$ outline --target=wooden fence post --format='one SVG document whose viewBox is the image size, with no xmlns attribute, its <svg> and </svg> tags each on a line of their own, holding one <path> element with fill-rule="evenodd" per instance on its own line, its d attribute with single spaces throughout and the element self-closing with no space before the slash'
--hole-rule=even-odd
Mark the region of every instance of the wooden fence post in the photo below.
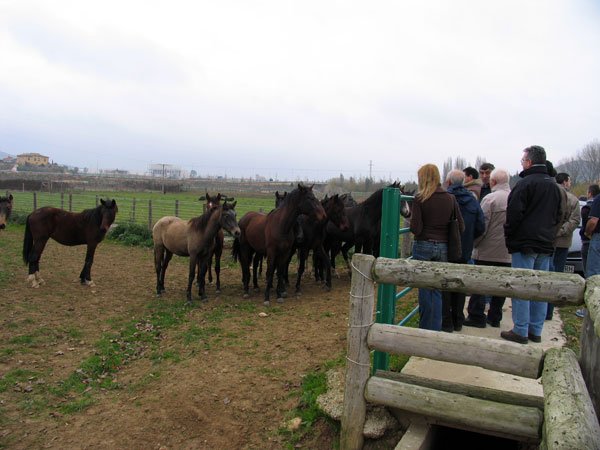
<svg viewBox="0 0 600 450">
<path fill-rule="evenodd" d="M 363 445 L 363 431 L 366 414 L 366 401 L 364 397 L 364 389 L 370 374 L 370 351 L 367 345 L 367 337 L 369 329 L 373 322 L 375 290 L 371 272 L 375 258 L 371 255 L 355 254 L 352 259 L 352 281 L 350 295 L 350 302 L 349 325 L 347 337 L 348 344 L 346 363 L 344 398 L 340 447 L 343 450 L 361 449 Z"/>
<path fill-rule="evenodd" d="M 36 210 L 37 208 L 37 194 L 35 191 L 33 194 L 33 209 Z"/>
<path fill-rule="evenodd" d="M 152 231 L 152 200 L 149 200 L 148 215 L 148 227 L 149 231 Z"/>
<path fill-rule="evenodd" d="M 72 212 L 72 194 L 69 194 L 69 211 Z"/>
<path fill-rule="evenodd" d="M 599 352 L 600 344 L 600 276 L 597 275 L 589 277 L 586 282 L 585 301 L 587 307 L 581 332 L 581 351 L 580 362 L 582 373 L 596 413 L 600 415 L 600 356 Z"/>
<path fill-rule="evenodd" d="M 136 198 L 134 197 L 132 201 L 132 224 L 135 224 L 136 212 Z"/>
<path fill-rule="evenodd" d="M 96 207 L 98 207 L 99 203 L 99 199 L 97 194 L 96 196 Z"/>
<path fill-rule="evenodd" d="M 177 200 L 175 200 L 175 217 L 178 217 L 179 205 L 179 201 Z"/>
</svg>

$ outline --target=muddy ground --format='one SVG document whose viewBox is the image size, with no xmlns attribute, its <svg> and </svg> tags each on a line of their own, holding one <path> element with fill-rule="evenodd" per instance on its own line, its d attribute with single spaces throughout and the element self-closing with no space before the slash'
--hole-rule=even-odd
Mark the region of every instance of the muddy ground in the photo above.
<svg viewBox="0 0 600 450">
<path fill-rule="evenodd" d="M 290 296 L 285 303 L 264 308 L 261 291 L 248 300 L 242 298 L 240 270 L 226 251 L 221 272 L 223 292 L 216 296 L 214 286 L 208 287 L 208 303 L 201 303 L 194 288 L 194 305 L 186 308 L 187 259 L 174 257 L 166 276 L 167 293 L 160 299 L 155 296 L 155 276 L 151 249 L 126 247 L 103 241 L 99 246 L 91 273 L 98 286 L 91 288 L 79 284 L 78 277 L 84 259 L 85 247 L 64 247 L 50 240 L 41 260 L 41 274 L 47 283 L 38 289 L 29 288 L 25 281 L 27 272 L 20 260 L 22 232 L 17 229 L 1 233 L 0 299 L 0 447 L 19 449 L 44 448 L 210 449 L 259 448 L 333 448 L 337 429 L 322 418 L 315 422 L 305 437 L 291 445 L 293 433 L 282 431 L 301 402 L 298 394 L 304 375 L 321 370 L 326 362 L 339 364 L 345 352 L 350 277 L 345 270 L 329 292 L 309 278 L 305 279 L 302 297 Z"/>
</svg>

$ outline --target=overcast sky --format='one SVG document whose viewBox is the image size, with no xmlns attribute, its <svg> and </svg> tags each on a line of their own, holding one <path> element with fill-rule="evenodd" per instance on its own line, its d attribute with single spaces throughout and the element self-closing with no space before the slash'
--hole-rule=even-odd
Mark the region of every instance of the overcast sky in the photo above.
<svg viewBox="0 0 600 450">
<path fill-rule="evenodd" d="M 198 1 L 128 1 L 0 0 L 0 150 L 9 153 L 40 152 L 58 163 L 82 167 L 146 171 L 150 163 L 174 164 L 202 175 L 253 176 L 257 174 L 280 179 L 326 179 L 337 176 L 368 176 L 370 160 L 374 179 L 416 180 L 416 170 L 425 163 L 441 165 L 447 157 L 461 156 L 473 164 L 478 155 L 513 173 L 520 168 L 521 149 L 533 144 L 543 145 L 555 164 L 600 136 L 600 1 L 494 1 L 330 1 L 326 0 Z"/>
</svg>

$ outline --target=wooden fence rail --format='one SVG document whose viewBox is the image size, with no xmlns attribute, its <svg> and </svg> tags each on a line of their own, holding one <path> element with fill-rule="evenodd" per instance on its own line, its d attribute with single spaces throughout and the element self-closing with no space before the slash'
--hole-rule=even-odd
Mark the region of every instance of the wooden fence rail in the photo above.
<svg viewBox="0 0 600 450">
<path fill-rule="evenodd" d="M 594 333 L 586 340 L 582 340 L 582 371 L 572 351 L 565 349 L 553 349 L 545 353 L 541 348 L 502 341 L 373 323 L 375 282 L 425 288 L 513 297 L 538 301 L 547 301 L 557 305 L 579 305 L 586 301 L 588 308 L 586 319 L 592 331 L 598 324 L 600 305 L 600 276 L 593 277 L 587 282 L 577 275 L 560 274 L 530 270 L 389 259 L 355 254 L 352 261 L 353 272 L 350 299 L 346 377 L 341 436 L 341 449 L 361 449 L 363 442 L 363 430 L 367 401 L 392 407 L 423 416 L 430 423 L 442 424 L 535 443 L 541 442 L 543 448 L 600 448 L 600 427 L 593 405 L 598 406 L 598 396 L 586 382 L 585 355 L 592 354 L 587 375 L 598 382 L 598 334 Z M 370 378 L 370 350 L 412 355 L 476 366 L 537 379 L 541 373 L 544 389 L 544 404 L 532 397 L 457 383 L 442 382 L 379 371 Z"/>
</svg>

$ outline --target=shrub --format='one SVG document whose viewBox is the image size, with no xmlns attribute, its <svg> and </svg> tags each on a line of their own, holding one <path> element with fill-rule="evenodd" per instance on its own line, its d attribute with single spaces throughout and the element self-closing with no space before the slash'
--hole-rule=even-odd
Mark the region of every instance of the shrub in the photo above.
<svg viewBox="0 0 600 450">
<path fill-rule="evenodd" d="M 115 240 L 125 245 L 133 246 L 152 247 L 153 245 L 152 234 L 144 225 L 121 223 L 112 227 L 107 237 L 107 239 Z"/>
</svg>

